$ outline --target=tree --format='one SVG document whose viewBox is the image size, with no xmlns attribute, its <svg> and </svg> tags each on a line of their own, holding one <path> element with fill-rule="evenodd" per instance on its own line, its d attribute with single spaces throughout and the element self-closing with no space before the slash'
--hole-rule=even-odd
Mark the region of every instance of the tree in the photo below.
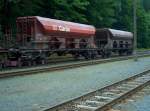
<svg viewBox="0 0 150 111">
<path fill-rule="evenodd" d="M 143 0 L 143 5 L 146 11 L 150 11 L 150 0 Z"/>
<path fill-rule="evenodd" d="M 102 27 L 111 27 L 112 25 L 116 20 L 114 16 L 115 16 L 115 14 L 114 10 L 116 6 L 115 1 L 113 0 L 89 0 L 90 5 L 89 6 L 87 12 L 87 18 L 90 24 L 92 24 L 99 28 Z"/>
<path fill-rule="evenodd" d="M 137 27 L 137 31 L 138 39 L 137 37 L 138 43 L 138 47 L 141 48 L 148 48 L 150 45 L 150 24 L 149 19 L 150 21 L 150 15 L 147 13 L 146 12 L 142 7 L 142 6 L 139 5 L 137 11 L 138 11 L 137 16 L 137 25 L 138 23 Z"/>
<path fill-rule="evenodd" d="M 117 3 L 118 4 L 115 12 L 116 12 L 115 15 L 116 15 L 117 23 L 116 21 L 113 25 L 113 28 L 120 29 L 118 30 L 132 31 L 133 29 L 133 9 L 132 0 L 118 0 L 116 1 Z"/>
<path fill-rule="evenodd" d="M 2 32 L 9 27 L 16 24 L 15 22 L 17 17 L 22 16 L 30 16 L 34 15 L 39 16 L 64 20 L 71 21 L 79 23 L 84 23 L 93 25 L 97 27 L 98 28 L 102 28 L 107 27 L 122 30 L 129 31 L 133 32 L 133 0 L 0 0 L 0 25 L 2 25 Z M 137 6 L 138 6 L 137 13 L 137 23 L 138 43 L 138 47 L 150 47 L 150 0 L 136 0 L 138 1 Z"/>
<path fill-rule="evenodd" d="M 86 9 L 87 11 L 87 7 L 89 3 L 89 2 L 86 1 L 88 0 L 45 0 L 43 1 L 47 3 L 46 4 L 44 3 L 40 6 L 42 6 L 42 10 L 40 11 L 41 15 L 42 15 L 46 17 L 59 19 L 71 21 L 77 22 L 81 22 L 83 23 L 87 22 L 86 16 L 85 15 Z"/>
<path fill-rule="evenodd" d="M 26 16 L 35 15 L 37 14 L 37 10 L 40 8 L 39 5 L 41 2 L 42 1 L 34 0 L 1 0 L 1 4 L 0 5 L 1 5 L 0 10 L 1 13 L 0 14 L 1 19 L 0 22 L 1 23 L 4 25 L 6 25 L 15 24 L 16 18 L 16 17 L 21 16 Z"/>
<path fill-rule="evenodd" d="M 149 19 L 150 15 L 145 10 L 143 6 L 142 7 L 142 3 L 141 0 L 136 0 L 138 1 L 137 4 L 137 44 L 139 48 L 147 48 L 149 46 L 150 40 L 149 42 L 150 38 L 149 36 L 150 34 L 150 21 L 149 23 L 150 17 Z M 118 0 L 118 4 L 120 4 L 116 10 L 117 10 L 116 17 L 117 21 L 114 25 L 113 23 L 113 28 L 120 29 L 120 30 L 124 30 L 133 32 L 133 1 L 131 0 Z"/>
</svg>

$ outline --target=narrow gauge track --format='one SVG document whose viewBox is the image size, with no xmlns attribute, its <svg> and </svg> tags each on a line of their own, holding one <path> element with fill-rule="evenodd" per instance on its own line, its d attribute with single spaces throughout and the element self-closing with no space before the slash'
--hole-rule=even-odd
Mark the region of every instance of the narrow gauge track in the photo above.
<svg viewBox="0 0 150 111">
<path fill-rule="evenodd" d="M 121 57 L 117 57 L 106 59 L 101 59 L 85 61 L 78 61 L 73 63 L 69 63 L 64 65 L 65 64 L 53 66 L 48 66 L 42 67 L 42 66 L 40 67 L 28 69 L 23 69 L 16 71 L 6 71 L 6 72 L 4 71 L 0 72 L 0 78 L 3 78 L 15 76 L 21 76 L 26 75 L 39 73 L 51 71 L 55 71 L 67 69 L 80 67 L 84 66 L 93 65 L 104 63 L 119 61 L 126 60 L 134 58 L 134 56 L 125 56 Z M 137 56 L 138 58 L 143 57 L 145 57 L 150 56 L 150 54 L 141 54 Z"/>
<path fill-rule="evenodd" d="M 125 99 L 129 97 L 138 91 L 150 84 L 150 70 L 148 70 L 146 71 L 141 73 L 126 79 L 113 84 L 109 86 L 107 86 L 103 88 L 87 94 L 82 96 L 78 98 L 76 98 L 72 100 L 61 104 L 45 110 L 43 111 L 105 111 L 109 109 L 113 106 L 117 104 Z"/>
</svg>

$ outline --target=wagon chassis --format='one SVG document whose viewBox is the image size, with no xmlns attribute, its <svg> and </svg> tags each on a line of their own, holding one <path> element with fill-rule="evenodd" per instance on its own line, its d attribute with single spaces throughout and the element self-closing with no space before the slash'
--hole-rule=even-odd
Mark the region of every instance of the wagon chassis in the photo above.
<svg viewBox="0 0 150 111">
<path fill-rule="evenodd" d="M 103 58 L 107 58 L 111 56 L 112 54 L 112 52 L 119 53 L 119 51 L 124 52 L 126 56 L 127 55 L 131 54 L 132 50 L 132 49 L 125 48 L 123 49 L 119 48 L 113 49 L 105 49 L 93 48 L 81 49 L 76 48 L 72 49 L 51 49 L 53 50 L 47 49 L 42 49 L 44 50 L 38 49 L 10 49 L 12 50 L 7 49 L 4 51 L 0 51 L 0 54 L 3 55 L 8 56 L 12 54 L 17 55 L 13 58 L 16 58 L 16 61 L 20 61 L 19 62 L 18 66 L 22 66 L 22 64 L 32 65 L 31 63 L 33 63 L 33 65 L 37 64 L 41 63 L 39 64 L 46 64 L 48 60 L 47 58 L 51 55 L 55 53 L 59 56 L 66 55 L 66 54 L 70 54 L 76 59 L 81 58 L 79 57 L 84 57 L 86 59 L 94 59 L 98 57 L 99 56 L 101 56 Z M 9 60 L 11 61 L 10 58 Z M 16 57 L 17 56 L 19 57 Z"/>
</svg>

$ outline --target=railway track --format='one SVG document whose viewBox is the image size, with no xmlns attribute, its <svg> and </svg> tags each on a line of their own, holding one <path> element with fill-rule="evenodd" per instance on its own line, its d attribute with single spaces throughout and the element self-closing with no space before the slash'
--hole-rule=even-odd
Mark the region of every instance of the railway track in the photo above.
<svg viewBox="0 0 150 111">
<path fill-rule="evenodd" d="M 141 73 L 126 79 L 113 84 L 109 86 L 107 86 L 101 89 L 95 91 L 74 99 L 61 104 L 45 110 L 43 111 L 104 111 L 108 110 L 113 106 L 128 98 L 143 88 L 150 84 L 150 70 L 148 70 L 146 71 Z"/>
<path fill-rule="evenodd" d="M 134 56 L 125 56 L 121 57 L 117 57 L 106 59 L 101 59 L 85 61 L 77 61 L 73 63 L 69 63 L 53 66 L 41 66 L 33 68 L 21 69 L 17 71 L 4 71 L 0 72 L 0 78 L 10 77 L 15 76 L 21 76 L 26 75 L 39 73 L 51 71 L 55 71 L 67 69 L 81 67 L 83 66 L 94 65 L 103 63 L 112 62 L 126 60 L 134 58 Z M 140 58 L 141 57 L 145 57 L 150 56 L 150 54 L 139 54 L 141 55 L 136 56 Z"/>
<path fill-rule="evenodd" d="M 109 110 L 107 111 L 149 111 L 149 104 L 150 102 L 145 100 L 149 100 L 150 98 L 149 99 L 150 93 L 150 83 L 149 85 L 145 87 L 139 91 L 137 92 L 133 95 L 123 101 L 116 105 L 115 105 Z"/>
</svg>

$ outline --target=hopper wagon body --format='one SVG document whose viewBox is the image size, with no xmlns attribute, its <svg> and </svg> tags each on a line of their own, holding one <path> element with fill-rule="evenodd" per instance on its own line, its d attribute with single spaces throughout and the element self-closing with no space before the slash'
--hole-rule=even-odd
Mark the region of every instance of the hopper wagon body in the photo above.
<svg viewBox="0 0 150 111">
<path fill-rule="evenodd" d="M 18 36 L 18 40 L 20 41 L 21 45 L 26 47 L 36 49 L 52 49 L 69 48 L 69 44 L 73 46 L 71 48 L 79 47 L 77 45 L 77 44 L 79 45 L 80 40 L 83 39 L 88 42 L 88 39 L 94 36 L 95 34 L 95 29 L 93 26 L 82 24 L 64 21 L 46 18 L 41 17 L 37 16 L 32 16 L 30 17 L 21 17 L 17 18 Z M 59 48 L 58 46 L 59 44 Z"/>
</svg>

